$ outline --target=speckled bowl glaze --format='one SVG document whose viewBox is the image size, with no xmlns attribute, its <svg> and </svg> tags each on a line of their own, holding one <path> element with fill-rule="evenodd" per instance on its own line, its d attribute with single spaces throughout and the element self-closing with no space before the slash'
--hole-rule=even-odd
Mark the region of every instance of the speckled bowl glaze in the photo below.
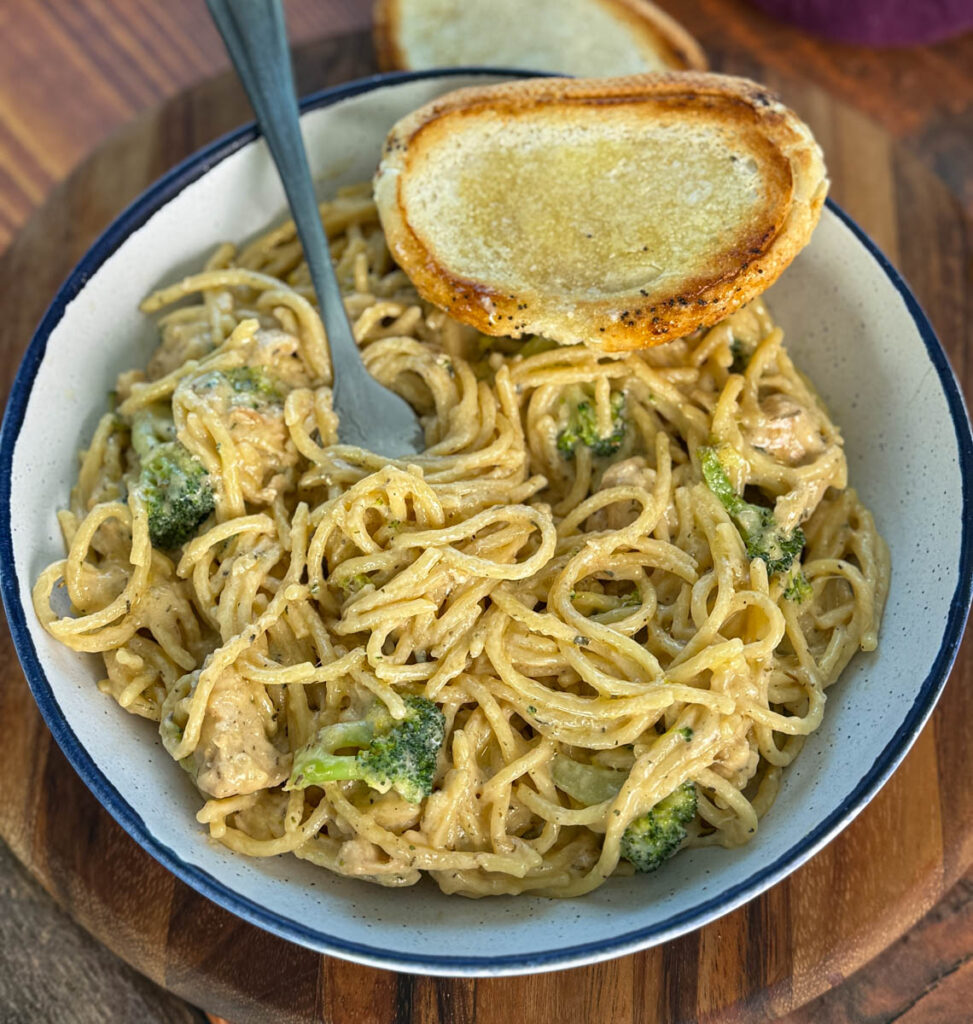
<svg viewBox="0 0 973 1024">
<path fill-rule="evenodd" d="M 778 799 L 751 845 L 739 850 L 706 849 L 683 852 L 657 874 L 612 880 L 593 894 L 568 902 L 529 897 L 472 900 L 443 896 L 431 883 L 391 891 L 333 875 L 290 857 L 250 861 L 213 843 L 193 818 L 200 802 L 187 777 L 164 753 L 153 725 L 123 712 L 96 688 L 97 662 L 59 646 L 40 628 L 31 609 L 30 588 L 43 566 L 63 553 L 54 510 L 64 505 L 77 470 L 77 448 L 90 436 L 118 370 L 144 364 L 155 341 L 154 326 L 136 310 L 145 293 L 201 265 L 218 241 L 253 235 L 281 218 L 285 203 L 271 160 L 253 128 L 244 128 L 187 160 L 146 192 L 99 239 L 59 292 L 29 347 L 16 381 L 0 435 L 0 559 L 3 595 L 20 659 L 42 713 L 60 745 L 92 791 L 131 836 L 186 883 L 237 915 L 288 939 L 333 955 L 393 969 L 447 975 L 494 975 L 561 968 L 611 957 L 673 938 L 724 914 L 784 878 L 851 821 L 895 769 L 933 708 L 957 650 L 970 598 L 973 446 L 961 395 L 932 329 L 902 280 L 861 231 L 830 203 L 811 242 L 768 296 L 798 365 L 812 377 L 844 430 L 852 480 L 872 509 L 893 553 L 892 584 L 878 653 L 858 656 L 829 696 L 825 721 L 788 773 Z M 480 71 L 449 71 L 367 79 L 311 97 L 303 103 L 305 137 L 322 194 L 373 174 L 387 129 L 402 115 L 454 87 L 511 75 Z"/>
</svg>

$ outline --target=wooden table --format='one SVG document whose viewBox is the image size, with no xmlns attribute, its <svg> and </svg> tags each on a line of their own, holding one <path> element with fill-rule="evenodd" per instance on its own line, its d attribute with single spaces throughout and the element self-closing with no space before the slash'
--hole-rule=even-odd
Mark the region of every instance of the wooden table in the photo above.
<svg viewBox="0 0 973 1024">
<path fill-rule="evenodd" d="M 221 48 L 200 1 L 196 0 L 11 0 L 0 0 L 0 252 L 60 180 L 116 127 L 187 86 L 226 67 Z M 970 215 L 973 210 L 973 36 L 918 50 L 877 54 L 809 39 L 754 12 L 739 0 L 671 0 L 664 4 L 707 44 L 731 55 L 735 69 L 746 70 L 748 60 L 784 74 L 797 72 L 828 89 L 861 115 L 855 126 L 865 150 L 887 136 L 905 142 L 946 183 Z M 200 1021 L 201 1015 L 132 971 L 78 929 L 24 873 L 6 851 L 0 851 L 0 1019 L 42 1019 L 67 1016 L 79 1020 Z M 785 1018 L 788 1023 L 961 1021 L 972 1018 L 968 1007 L 973 991 L 973 874 L 969 873 L 910 933 L 847 981 L 837 976 L 830 992 Z M 365 0 L 292 0 L 287 7 L 292 38 L 299 43 L 365 26 L 369 16 Z M 463 988 L 456 987 L 457 1005 L 450 1005 L 449 988 L 440 990 L 438 1004 L 419 1008 L 422 1019 L 465 1021 Z M 397 997 L 423 1001 L 431 996 L 428 986 L 400 985 Z M 886 202 L 888 197 L 880 189 L 855 198 L 862 204 Z M 878 238 L 891 251 L 906 239 Z"/>
</svg>

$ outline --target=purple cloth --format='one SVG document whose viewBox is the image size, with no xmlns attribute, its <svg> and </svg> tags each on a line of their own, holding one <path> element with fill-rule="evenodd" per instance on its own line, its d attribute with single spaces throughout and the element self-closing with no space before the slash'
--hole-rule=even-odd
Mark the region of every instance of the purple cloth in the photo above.
<svg viewBox="0 0 973 1024">
<path fill-rule="evenodd" d="M 939 41 L 973 28 L 973 0 L 751 0 L 754 5 L 774 16 L 793 23 L 814 33 L 846 42 L 874 46 L 908 46 Z"/>
</svg>

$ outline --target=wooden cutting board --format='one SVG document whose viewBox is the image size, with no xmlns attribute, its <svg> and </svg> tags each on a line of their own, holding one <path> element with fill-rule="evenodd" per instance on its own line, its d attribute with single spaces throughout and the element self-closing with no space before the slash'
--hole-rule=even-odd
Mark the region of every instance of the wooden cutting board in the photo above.
<svg viewBox="0 0 973 1024">
<path fill-rule="evenodd" d="M 5 733 L 0 749 L 0 834 L 39 881 L 93 934 L 139 970 L 195 1004 L 237 1022 L 265 1020 L 309 1022 L 507 1022 L 534 1018 L 650 1024 L 662 1022 L 770 1020 L 799 1007 L 861 966 L 917 921 L 973 861 L 973 746 L 966 741 L 973 722 L 973 649 L 966 643 L 935 716 L 888 785 L 852 825 L 802 869 L 758 899 L 713 924 L 664 946 L 591 967 L 525 978 L 470 981 L 396 975 L 320 956 L 247 925 L 189 890 L 133 843 L 93 799 L 50 738 L 27 689 L 5 628 L 0 637 L 0 719 Z M 756 62 L 713 53 L 716 68 L 764 80 L 810 122 L 827 155 L 835 197 L 869 232 L 909 280 L 930 315 L 969 397 L 973 391 L 973 364 L 968 354 L 973 308 L 965 278 L 973 233 L 958 204 L 937 178 L 867 119 L 805 82 L 778 76 Z M 191 151 L 251 117 L 237 85 L 226 75 L 188 91 L 111 139 L 59 188 L 0 261 L 0 381 L 6 394 L 23 349 L 54 291 L 100 229 L 145 186 Z M 298 78 L 305 91 L 374 71 L 369 40 L 362 34 L 322 42 L 298 51 Z"/>
</svg>

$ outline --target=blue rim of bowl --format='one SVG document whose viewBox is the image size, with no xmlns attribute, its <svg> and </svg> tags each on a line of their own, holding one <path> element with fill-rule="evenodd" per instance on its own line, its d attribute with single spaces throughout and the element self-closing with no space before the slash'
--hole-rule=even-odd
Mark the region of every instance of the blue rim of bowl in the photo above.
<svg viewBox="0 0 973 1024">
<path fill-rule="evenodd" d="M 41 714 L 73 768 L 121 827 L 144 849 L 190 887 L 241 918 L 283 938 L 324 953 L 380 967 L 445 975 L 496 975 L 558 969 L 618 956 L 662 942 L 701 926 L 757 896 L 810 858 L 860 812 L 900 763 L 932 711 L 956 657 L 969 608 L 973 586 L 973 436 L 960 388 L 937 336 L 909 287 L 867 234 L 833 200 L 826 206 L 845 224 L 876 261 L 901 296 L 923 340 L 947 401 L 956 436 L 964 497 L 959 572 L 939 652 L 903 723 L 850 795 L 811 832 L 774 861 L 717 896 L 645 928 L 633 930 L 607 941 L 584 943 L 534 953 L 476 957 L 415 954 L 352 942 L 300 924 L 236 893 L 207 872 L 185 862 L 147 829 L 142 819 L 95 764 L 66 721 L 40 663 L 28 629 L 14 568 L 10 505 L 12 460 L 33 384 L 51 334 L 68 306 L 98 269 L 133 232 L 189 185 L 260 135 L 252 123 L 227 134 L 184 160 L 141 194 L 101 234 L 60 288 L 28 346 L 13 384 L 0 432 L 0 587 L 15 647 Z M 300 103 L 302 114 L 379 88 L 420 80 L 454 76 L 535 77 L 519 70 L 468 67 L 375 75 L 306 96 Z"/>
</svg>

